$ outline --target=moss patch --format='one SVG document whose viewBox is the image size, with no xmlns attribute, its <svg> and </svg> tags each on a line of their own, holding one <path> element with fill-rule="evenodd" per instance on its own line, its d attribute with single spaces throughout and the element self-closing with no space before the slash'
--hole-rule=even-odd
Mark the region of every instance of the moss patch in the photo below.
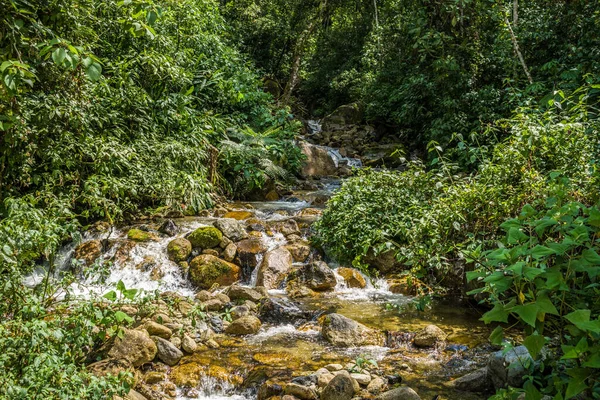
<svg viewBox="0 0 600 400">
<path fill-rule="evenodd" d="M 208 249 L 218 246 L 221 241 L 223 236 L 220 230 L 214 227 L 201 227 L 192 232 L 187 238 L 191 243 L 194 248 Z"/>
</svg>

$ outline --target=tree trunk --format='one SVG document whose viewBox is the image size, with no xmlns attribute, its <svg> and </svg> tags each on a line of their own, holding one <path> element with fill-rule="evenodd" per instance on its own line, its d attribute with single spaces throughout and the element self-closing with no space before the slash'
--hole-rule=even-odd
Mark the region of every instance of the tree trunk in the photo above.
<svg viewBox="0 0 600 400">
<path fill-rule="evenodd" d="M 518 42 L 511 25 L 507 15 L 505 13 L 505 22 L 509 30 L 514 49 L 514 50 L 517 55 L 523 69 L 525 73 L 530 84 L 532 84 L 533 80 L 531 75 L 526 64 L 523 56 L 519 48 Z"/>
</svg>

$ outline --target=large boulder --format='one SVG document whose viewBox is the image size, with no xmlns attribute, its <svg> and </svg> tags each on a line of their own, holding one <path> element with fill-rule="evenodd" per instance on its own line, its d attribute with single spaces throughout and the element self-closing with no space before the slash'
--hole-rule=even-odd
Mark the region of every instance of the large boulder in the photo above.
<svg viewBox="0 0 600 400">
<path fill-rule="evenodd" d="M 435 325 L 429 325 L 417 332 L 414 338 L 414 342 L 415 346 L 420 347 L 432 347 L 439 343 L 444 342 L 447 336 L 445 332 Z"/>
<path fill-rule="evenodd" d="M 379 346 L 383 346 L 385 342 L 385 337 L 383 333 L 377 330 L 369 328 L 351 319 L 339 314 L 334 313 L 328 315 L 323 319 L 322 326 L 322 335 L 327 341 L 336 346 L 347 347 L 355 347 L 371 345 Z"/>
<path fill-rule="evenodd" d="M 263 321 L 277 324 L 288 323 L 297 323 L 308 320 L 312 315 L 312 313 L 301 310 L 296 304 L 289 300 L 284 298 L 266 297 L 261 302 L 259 308 L 259 315 Z"/>
<path fill-rule="evenodd" d="M 306 261 L 310 255 L 311 249 L 310 245 L 304 241 L 298 241 L 291 244 L 285 246 L 287 250 L 292 254 L 293 261 L 302 263 Z"/>
<path fill-rule="evenodd" d="M 337 280 L 334 273 L 325 262 L 319 261 L 304 266 L 294 272 L 294 277 L 299 282 L 311 289 L 317 291 L 324 291 L 331 290 L 337 285 Z"/>
<path fill-rule="evenodd" d="M 374 400 L 421 400 L 418 394 L 411 388 L 406 386 L 402 386 L 385 392 L 377 396 Z"/>
<path fill-rule="evenodd" d="M 258 318 L 254 316 L 248 315 L 235 320 L 226 328 L 225 333 L 233 335 L 244 335 L 253 334 L 257 333 L 261 326 L 261 322 Z"/>
<path fill-rule="evenodd" d="M 245 224 L 233 218 L 223 218 L 218 220 L 214 223 L 215 227 L 219 229 L 226 237 L 236 242 L 247 238 L 248 234 L 246 231 Z"/>
<path fill-rule="evenodd" d="M 310 144 L 306 142 L 301 142 L 299 145 L 301 151 L 306 156 L 301 173 L 304 178 L 313 177 L 322 177 L 335 175 L 338 169 L 334 161 L 329 154 L 327 148 Z"/>
<path fill-rule="evenodd" d="M 292 267 L 292 255 L 285 247 L 280 247 L 266 253 L 258 271 L 257 278 L 257 285 L 263 286 L 267 289 L 277 289 L 282 283 Z"/>
<path fill-rule="evenodd" d="M 75 248 L 73 258 L 83 261 L 84 265 L 89 266 L 101 256 L 103 247 L 100 240 L 91 240 L 81 244 Z"/>
<path fill-rule="evenodd" d="M 164 339 L 157 336 L 153 336 L 152 338 L 155 342 L 157 347 L 157 357 L 164 363 L 170 366 L 174 366 L 180 361 L 183 356 L 183 354 L 174 344 L 169 341 Z"/>
<path fill-rule="evenodd" d="M 519 387 L 523 386 L 523 377 L 527 372 L 526 368 L 534 361 L 525 346 L 518 346 L 504 354 L 502 350 L 496 352 L 491 355 L 488 361 L 488 374 L 496 389 L 505 388 L 506 386 Z"/>
<path fill-rule="evenodd" d="M 133 228 L 128 231 L 127 235 L 128 239 L 137 242 L 141 242 L 158 241 L 161 239 L 155 233 L 151 232 L 141 229 Z"/>
<path fill-rule="evenodd" d="M 357 269 L 341 267 L 336 270 L 336 271 L 344 280 L 348 288 L 366 288 L 366 281 L 364 277 L 360 273 Z"/>
<path fill-rule="evenodd" d="M 353 384 L 352 379 L 349 375 L 343 374 L 338 374 L 328 383 L 323 390 L 321 394 L 321 400 L 351 400 L 354 396 L 355 393 Z"/>
<path fill-rule="evenodd" d="M 171 241 L 167 246 L 167 251 L 169 259 L 175 262 L 187 261 L 192 251 L 192 245 L 190 241 L 184 238 L 178 238 Z"/>
<path fill-rule="evenodd" d="M 222 286 L 231 285 L 240 279 L 240 269 L 237 265 L 227 262 L 212 255 L 203 254 L 196 257 L 190 262 L 189 271 L 189 277 L 192 283 L 202 289 L 209 289 L 216 283 Z"/>
<path fill-rule="evenodd" d="M 260 239 L 256 238 L 250 238 L 241 241 L 237 243 L 237 253 L 241 266 L 253 268 L 257 266 L 259 261 L 259 256 L 267 251 L 267 249 Z"/>
<path fill-rule="evenodd" d="M 328 130 L 332 129 L 336 125 L 354 125 L 359 124 L 362 122 L 364 115 L 364 110 L 362 106 L 358 103 L 350 103 L 352 104 L 343 105 L 339 107 L 334 111 L 330 114 L 323 118 L 322 125 L 324 130 Z"/>
<path fill-rule="evenodd" d="M 108 356 L 114 359 L 124 359 L 131 363 L 131 366 L 138 367 L 153 360 L 157 353 L 157 347 L 155 343 L 150 337 L 147 331 L 143 330 L 132 330 L 124 328 L 124 332 L 122 338 L 116 338 L 115 342 L 108 354 Z"/>
<path fill-rule="evenodd" d="M 198 228 L 188 235 L 187 238 L 191 243 L 194 248 L 207 249 L 213 248 L 218 246 L 222 239 L 222 232 L 218 229 L 212 226 L 207 226 Z"/>
</svg>

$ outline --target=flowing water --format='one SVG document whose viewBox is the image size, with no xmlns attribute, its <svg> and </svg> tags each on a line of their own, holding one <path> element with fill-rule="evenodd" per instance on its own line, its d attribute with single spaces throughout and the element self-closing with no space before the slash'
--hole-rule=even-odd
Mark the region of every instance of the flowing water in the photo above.
<svg viewBox="0 0 600 400">
<path fill-rule="evenodd" d="M 448 399 L 474 399 L 483 398 L 472 394 L 457 394 L 443 385 L 448 380 L 469 371 L 482 364 L 489 353 L 486 343 L 490 331 L 478 320 L 479 315 L 464 304 L 457 302 L 435 302 L 424 311 L 417 311 L 412 297 L 391 293 L 385 279 L 370 281 L 364 289 L 348 288 L 336 272 L 338 283 L 334 291 L 312 298 L 294 300 L 301 309 L 315 312 L 316 318 L 303 324 L 288 323 L 264 324 L 258 334 L 240 338 L 223 335 L 216 335 L 220 348 L 203 350 L 183 359 L 182 363 L 196 366 L 202 370 L 202 377 L 194 391 L 178 389 L 178 399 L 236 400 L 257 398 L 255 387 L 267 377 L 290 377 L 312 372 L 326 364 L 335 363 L 345 364 L 359 357 L 375 360 L 380 370 L 387 374 L 398 374 L 425 399 L 439 395 Z M 113 262 L 102 284 L 97 283 L 97 276 L 84 278 L 78 285 L 72 288 L 74 294 L 85 298 L 95 294 L 103 294 L 121 280 L 127 288 L 135 288 L 147 291 L 170 291 L 192 297 L 195 292 L 178 265 L 167 258 L 166 246 L 174 237 L 161 238 L 157 241 L 140 243 L 131 249 L 126 249 L 128 226 L 108 232 L 84 235 L 83 242 L 101 238 L 107 246 L 102 257 Z M 331 346 L 321 336 L 317 317 L 326 312 L 337 312 L 373 328 L 399 333 L 397 342 L 384 347 L 371 346 L 346 349 Z M 314 212 L 304 216 L 303 211 L 323 204 L 319 199 L 328 198 L 340 185 L 339 180 L 323 180 L 316 189 L 297 191 L 286 200 L 279 201 L 230 204 L 235 210 L 248 211 L 261 221 L 281 221 L 291 218 L 301 220 L 310 219 Z M 405 337 L 429 324 L 435 324 L 449 334 L 449 347 L 425 350 L 414 348 Z M 177 236 L 182 237 L 199 227 L 211 225 L 216 217 L 188 217 L 175 220 L 180 230 Z M 286 244 L 286 238 L 282 235 L 262 232 L 260 239 L 267 249 L 273 249 Z M 69 269 L 74 246 L 65 246 L 58 259 L 58 271 Z M 332 149 L 330 153 L 336 162 L 345 162 L 349 165 L 358 165 L 357 161 L 345 159 Z M 255 286 L 257 267 L 244 284 Z M 285 290 L 270 291 L 270 296 L 286 298 Z M 31 285 L 40 280 L 40 275 L 34 275 L 28 279 Z M 154 265 L 160 268 L 158 279 Z"/>
</svg>

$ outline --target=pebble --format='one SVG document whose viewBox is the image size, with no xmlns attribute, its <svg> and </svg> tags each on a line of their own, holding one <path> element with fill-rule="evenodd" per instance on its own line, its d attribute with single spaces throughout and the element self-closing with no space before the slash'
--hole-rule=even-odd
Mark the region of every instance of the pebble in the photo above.
<svg viewBox="0 0 600 400">
<path fill-rule="evenodd" d="M 343 369 L 343 366 L 340 364 L 329 364 L 324 367 L 325 368 L 330 371 L 339 371 Z"/>
<path fill-rule="evenodd" d="M 372 379 L 370 375 L 363 373 L 351 373 L 351 377 L 356 380 L 359 384 L 363 386 L 367 386 L 371 381 Z"/>
</svg>

